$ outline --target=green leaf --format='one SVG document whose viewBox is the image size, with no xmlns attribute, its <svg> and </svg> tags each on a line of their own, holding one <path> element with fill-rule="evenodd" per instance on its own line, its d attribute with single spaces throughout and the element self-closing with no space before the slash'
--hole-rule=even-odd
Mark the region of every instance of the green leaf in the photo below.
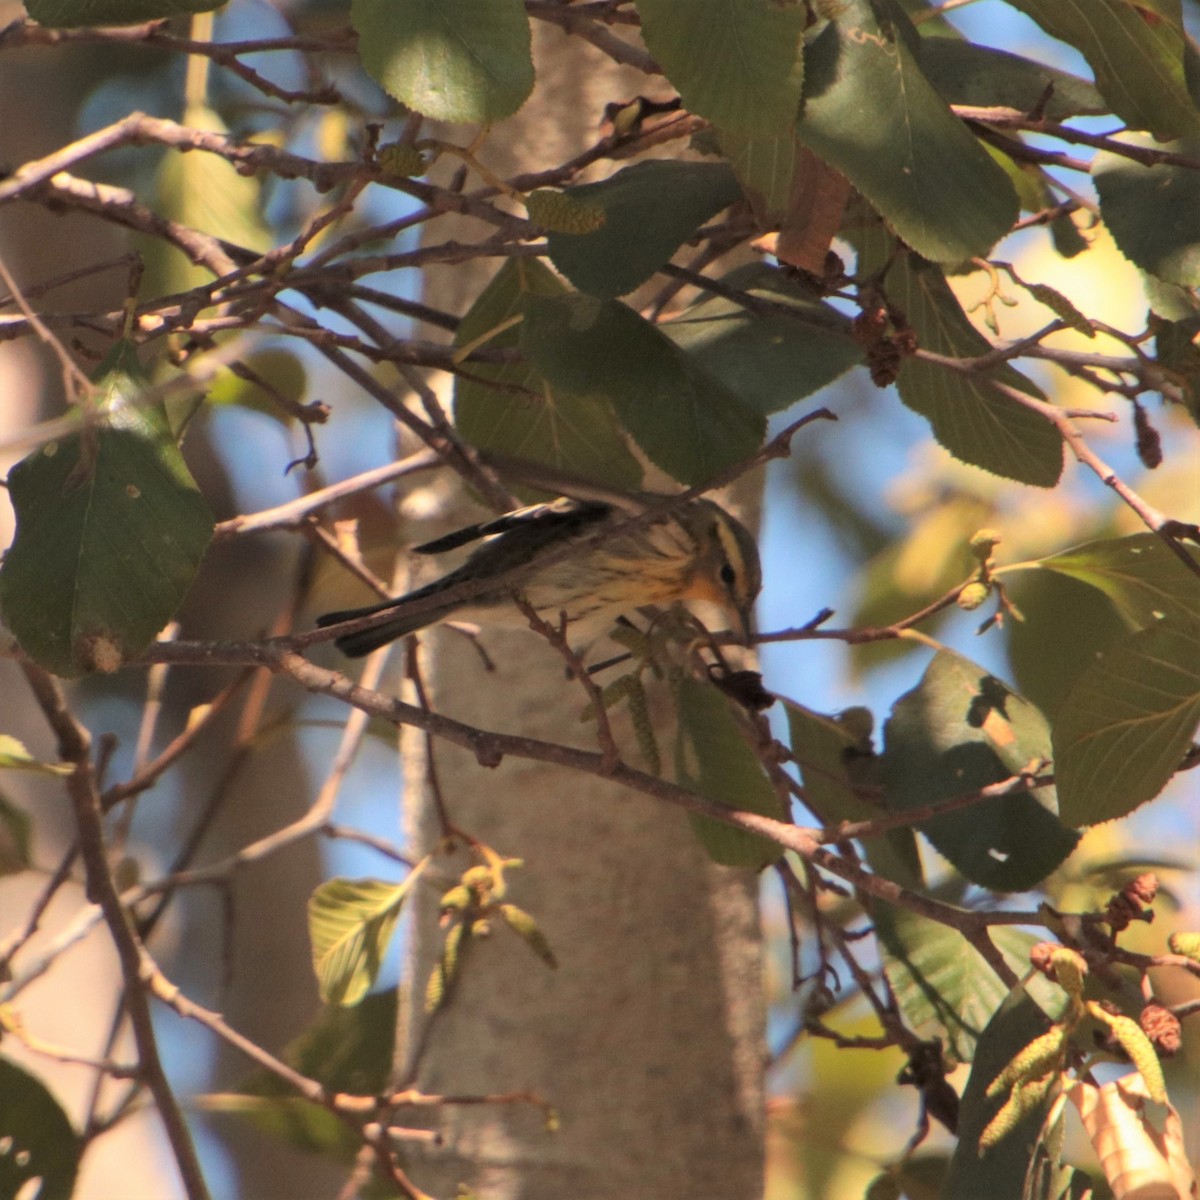
<svg viewBox="0 0 1200 1200">
<path fill-rule="evenodd" d="M 262 1096 L 233 1093 L 209 1093 L 193 1097 L 191 1103 L 201 1112 L 235 1117 L 245 1122 L 256 1131 L 277 1139 L 294 1148 L 345 1162 L 352 1162 L 361 1143 L 344 1121 L 326 1107 L 295 1094 Z"/>
<path fill-rule="evenodd" d="M 1079 825 L 1092 825 L 1124 816 L 1159 793 L 1179 767 L 1200 723 L 1200 623 L 1165 619 L 1114 645 L 1080 675 L 1056 716 L 1053 731 L 1055 775 L 1064 819 Z"/>
<path fill-rule="evenodd" d="M 947 103 L 975 107 L 1002 106 L 1025 112 L 1040 111 L 1048 120 L 1061 121 L 1073 116 L 1103 114 L 1109 111 L 1108 104 L 1090 82 L 1045 64 L 1000 50 L 951 37 L 925 37 L 920 42 L 919 61 L 922 72 Z"/>
<path fill-rule="evenodd" d="M 1048 420 L 988 386 L 990 378 L 1036 398 L 1044 398 L 1037 386 L 1005 362 L 985 374 L 964 374 L 930 363 L 908 358 L 901 367 L 896 384 L 904 404 L 928 419 L 937 441 L 960 460 L 1001 476 L 1039 487 L 1053 487 L 1061 476 L 1063 457 L 1061 434 Z M 992 347 L 970 322 L 950 288 L 940 268 L 904 251 L 895 256 L 884 281 L 888 297 L 907 316 L 922 348 L 949 357 L 970 358 L 991 352 Z M 870 249 L 861 255 L 860 271 L 886 261 L 875 244 L 878 237 L 868 235 Z"/>
<path fill-rule="evenodd" d="M 0 876 L 15 874 L 28 869 L 31 864 L 30 846 L 31 840 L 31 821 L 28 813 L 11 802 L 0 793 Z"/>
<path fill-rule="evenodd" d="M 331 1093 L 342 1092 L 362 1096 L 379 1095 L 387 1086 L 393 1058 L 397 1008 L 397 990 L 389 989 L 369 994 L 353 1008 L 331 1006 L 321 1009 L 311 1026 L 285 1048 L 280 1058 L 305 1076 L 317 1081 Z M 233 1115 L 294 1147 L 351 1161 L 360 1143 L 344 1122 L 324 1107 L 298 1097 L 291 1086 L 266 1068 L 253 1072 L 234 1092 L 203 1095 L 193 1101 L 202 1111 Z"/>
<path fill-rule="evenodd" d="M 1137 266 L 1164 281 L 1189 288 L 1200 284 L 1200 174 L 1195 169 L 1163 163 L 1149 168 L 1117 153 L 1103 151 L 1097 154 L 1092 167 L 1102 216 L 1121 252 Z M 1163 145 L 1144 135 L 1126 134 L 1117 139 L 1129 144 L 1196 157 L 1200 154 L 1200 136 Z"/>
<path fill-rule="evenodd" d="M 1040 712 L 980 666 L 946 649 L 935 655 L 917 687 L 897 700 L 886 726 L 882 767 L 890 809 L 907 811 L 988 786 L 1014 775 L 1035 761 L 1051 759 L 1050 731 Z M 996 891 L 1023 891 L 1035 886 L 1061 864 L 1074 848 L 1079 836 L 1059 820 L 1053 787 L 1035 792 L 985 799 L 962 810 L 940 814 L 917 826 L 968 880 Z"/>
<path fill-rule="evenodd" d="M 1030 571 L 1014 576 L 1010 589 L 1012 598 L 1026 620 L 1006 623 L 1008 658 L 1017 688 L 1052 721 L 1077 677 L 1100 652 L 1129 633 L 1129 627 L 1103 592 L 1065 574 L 1048 571 Z"/>
<path fill-rule="evenodd" d="M 887 0 L 845 0 L 836 20 L 829 21 L 808 46 L 808 70 L 802 119 L 797 126 L 798 136 L 810 149 L 846 176 L 903 240 L 928 259 L 954 264 L 986 253 L 1008 231 L 1018 212 L 1017 196 L 1006 175 L 945 104 L 922 73 L 915 55 L 918 40 L 904 13 Z"/>
<path fill-rule="evenodd" d="M 805 16 L 803 5 L 781 5 L 768 0 L 690 0 L 684 5 L 671 0 L 637 0 L 646 45 L 689 110 L 734 133 L 770 136 L 787 131 L 795 120 L 800 105 L 804 65 L 802 38 Z"/>
<path fill-rule="evenodd" d="M 1135 628 L 1145 628 L 1165 618 L 1183 621 L 1200 621 L 1200 582 L 1155 534 L 1143 533 L 1121 538 L 1094 541 L 1039 560 L 1042 568 L 1077 579 L 1101 591 L 1110 598 L 1127 622 Z"/>
<path fill-rule="evenodd" d="M 857 721 L 870 721 L 867 709 L 833 718 L 813 711 L 791 701 L 785 701 L 792 752 L 800 769 L 810 811 L 827 826 L 844 821 L 868 820 L 889 815 L 884 805 L 878 765 L 869 734 L 863 737 Z M 866 841 L 867 858 L 875 872 L 907 887 L 920 887 L 924 880 L 915 836 L 911 829 L 897 829 Z"/>
<path fill-rule="evenodd" d="M 0 770 L 23 770 L 58 776 L 70 775 L 74 768 L 67 764 L 43 762 L 34 758 L 19 740 L 9 735 L 0 735 Z"/>
<path fill-rule="evenodd" d="M 1179 0 L 1165 0 L 1148 18 L 1143 11 L 1146 7 L 1123 0 L 1091 0 L 1087 3 L 1065 3 L 1061 0 L 1012 0 L 1013 6 L 1029 15 L 1049 34 L 1073 46 L 1083 54 L 1095 74 L 1097 88 L 1131 129 L 1147 130 L 1160 140 L 1200 132 L 1200 119 L 1188 91 L 1184 66 L 1185 44 Z"/>
<path fill-rule="evenodd" d="M 622 169 L 604 181 L 564 189 L 567 196 L 605 212 L 605 223 L 594 232 L 578 234 L 551 231 L 547 238 L 550 256 L 556 267 L 581 291 L 606 299 L 629 293 L 649 279 L 704 222 L 740 198 L 742 190 L 728 164 L 653 160 Z"/>
<path fill-rule="evenodd" d="M 29 0 L 26 7 L 29 17 L 45 27 L 60 28 L 138 24 L 143 22 L 212 11 L 223 6 L 228 0 Z"/>
<path fill-rule="evenodd" d="M 455 424 L 462 436 L 475 447 L 548 466 L 570 475 L 622 489 L 637 488 L 642 481 L 643 470 L 627 446 L 611 405 L 602 397 L 555 388 L 527 361 L 499 364 L 468 363 L 469 376 L 456 376 L 454 397 Z M 511 318 L 522 316 L 529 296 L 557 297 L 565 293 L 564 285 L 541 263 L 531 259 L 508 259 L 462 319 L 455 338 L 456 346 L 481 345 L 491 349 L 517 348 L 522 335 L 516 325 L 503 328 Z"/>
<path fill-rule="evenodd" d="M 314 1079 L 330 1091 L 369 1095 L 382 1092 L 390 1077 L 395 1036 L 398 995 L 396 989 L 386 989 L 368 995 L 355 1007 L 328 1006 L 320 1011 L 310 1026 L 286 1046 L 281 1056 L 284 1061 L 308 1078 Z M 257 1095 L 292 1095 L 293 1087 L 265 1068 L 251 1074 L 237 1089 L 241 1092 Z"/>
<path fill-rule="evenodd" d="M 1070 259 L 1082 253 L 1090 248 L 1090 244 L 1083 236 L 1069 213 L 1062 213 L 1051 221 L 1050 228 L 1054 249 L 1061 258 Z"/>
<path fill-rule="evenodd" d="M 421 870 L 419 865 L 399 886 L 378 880 L 334 878 L 319 886 L 309 900 L 308 910 L 314 967 L 322 1000 L 327 1003 L 351 1006 L 360 1002 L 376 979 L 405 899 Z"/>
<path fill-rule="evenodd" d="M 35 1077 L 7 1058 L 0 1059 L 0 1197 L 35 1196 L 40 1200 L 69 1200 L 73 1193 L 79 1158 L 79 1142 L 65 1113 L 50 1091 Z M 40 1189 L 26 1182 L 40 1178 Z"/>
<path fill-rule="evenodd" d="M 531 94 L 534 79 L 529 22 L 521 0 L 352 0 L 351 18 L 359 37 L 359 53 L 369 74 L 396 100 L 433 119 L 457 123 L 492 123 L 514 114 Z"/>
<path fill-rule="evenodd" d="M 786 311 L 757 311 L 717 295 L 700 301 L 658 328 L 729 390 L 765 414 L 781 411 L 839 378 L 862 359 L 861 347 L 849 336 L 849 325 L 843 316 L 775 268 L 750 263 L 729 273 L 720 281 L 728 287 L 746 291 L 752 299 L 780 307 Z M 835 330 L 840 324 L 846 331 L 842 337 Z"/>
<path fill-rule="evenodd" d="M 678 726 L 675 756 L 677 782 L 712 801 L 737 810 L 780 818 L 780 802 L 758 759 L 748 743 L 728 701 L 715 687 L 691 679 L 681 678 L 676 691 Z M 692 826 L 712 861 L 724 865 L 761 870 L 780 857 L 782 849 L 771 841 L 704 816 L 690 815 Z"/>
<path fill-rule="evenodd" d="M 966 1062 L 975 1058 L 977 1040 L 1008 994 L 1008 988 L 984 958 L 954 929 L 901 908 L 874 901 L 872 910 L 884 971 L 907 1025 L 923 1037 L 940 1036 L 955 1059 Z M 991 937 L 1015 973 L 1024 974 L 1029 968 L 1028 950 L 1037 940 L 1032 934 L 1013 928 L 997 928 Z M 1050 1003 L 1053 994 L 1047 982 L 1042 990 Z"/>
<path fill-rule="evenodd" d="M 769 228 L 777 225 L 788 209 L 798 162 L 804 151 L 798 142 L 793 128 L 789 127 L 785 133 L 768 137 L 736 134 L 726 130 L 716 130 L 720 151 L 729 161 L 753 208 L 760 227 Z"/>
<path fill-rule="evenodd" d="M 704 483 L 720 470 L 756 452 L 765 433 L 765 419 L 735 394 L 700 368 L 655 327 L 618 301 L 600 301 L 580 294 L 554 298 L 530 297 L 526 302 L 520 342 L 529 359 L 556 390 L 604 399 L 612 405 L 623 425 L 649 459 L 680 482 L 689 485 Z"/>
<path fill-rule="evenodd" d="M 198 568 L 212 531 L 212 516 L 185 465 L 160 406 L 144 402 L 146 380 L 130 342 L 118 342 L 95 373 L 97 421 L 88 435 L 70 434 L 35 451 L 14 467 L 9 476 L 10 494 L 17 519 L 16 537 L 0 568 L 0 605 L 10 628 L 28 655 L 56 674 L 70 676 L 97 669 L 111 671 L 141 654 L 178 608 Z"/>
<path fill-rule="evenodd" d="M 977 1200 L 985 1196 L 990 1200 L 1027 1200 L 1026 1178 L 1052 1094 L 1040 1108 L 1026 1115 L 1006 1138 L 981 1156 L 978 1147 L 979 1137 L 1007 1099 L 1006 1095 L 988 1099 L 986 1089 L 1023 1048 L 1049 1029 L 1045 1014 L 1023 988 L 1016 988 L 991 1019 L 978 1042 L 975 1059 L 962 1100 L 957 1143 L 941 1200 Z"/>
</svg>

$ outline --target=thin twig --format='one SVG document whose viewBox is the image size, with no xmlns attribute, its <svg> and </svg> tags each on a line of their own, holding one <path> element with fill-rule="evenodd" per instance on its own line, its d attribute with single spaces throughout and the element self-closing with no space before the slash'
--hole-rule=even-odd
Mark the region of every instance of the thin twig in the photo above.
<svg viewBox="0 0 1200 1200">
<path fill-rule="evenodd" d="M 21 668 L 40 708 L 59 742 L 60 758 L 74 767 L 65 784 L 73 804 L 89 898 L 100 907 L 120 960 L 125 987 L 125 997 L 138 1054 L 139 1072 L 153 1096 L 168 1137 L 188 1200 L 208 1200 L 209 1195 L 192 1138 L 162 1065 L 145 989 L 146 953 L 127 916 L 110 871 L 105 850 L 102 811 L 91 759 L 91 735 L 71 714 L 60 686 L 52 677 L 30 662 L 21 662 Z"/>
</svg>

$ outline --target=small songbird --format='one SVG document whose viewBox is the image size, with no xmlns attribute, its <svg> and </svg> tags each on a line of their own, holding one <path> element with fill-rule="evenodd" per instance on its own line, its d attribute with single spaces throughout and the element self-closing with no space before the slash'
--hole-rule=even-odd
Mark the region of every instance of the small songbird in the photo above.
<svg viewBox="0 0 1200 1200">
<path fill-rule="evenodd" d="M 458 569 L 405 595 L 360 608 L 323 614 L 316 623 L 324 627 L 396 609 L 395 615 L 380 624 L 342 635 L 334 642 L 345 654 L 358 657 L 413 631 L 450 618 L 513 628 L 529 624 L 511 598 L 517 589 L 544 620 L 556 626 L 565 613 L 570 638 L 586 640 L 607 632 L 619 617 L 645 605 L 669 605 L 682 600 L 705 600 L 720 606 L 744 640 L 750 635 L 752 606 L 762 585 L 757 546 L 748 530 L 715 502 L 698 497 L 636 522 L 630 520 L 666 498 L 644 495 L 621 502 L 564 498 L 525 507 L 415 547 L 419 554 L 438 554 L 481 539 L 481 543 Z M 457 593 L 445 602 L 412 614 L 404 609 L 452 590 Z"/>
</svg>

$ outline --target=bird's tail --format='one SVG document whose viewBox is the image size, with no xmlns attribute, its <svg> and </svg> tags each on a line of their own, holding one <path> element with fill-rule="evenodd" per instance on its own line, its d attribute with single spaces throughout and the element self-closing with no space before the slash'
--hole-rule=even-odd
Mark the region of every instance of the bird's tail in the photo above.
<svg viewBox="0 0 1200 1200">
<path fill-rule="evenodd" d="M 363 656 L 395 639 L 445 619 L 459 605 L 449 604 L 444 607 L 425 610 L 416 614 L 398 613 L 394 618 L 379 625 L 343 635 L 334 640 L 336 647 L 349 657 Z M 376 614 L 423 597 L 430 592 L 423 587 L 405 596 L 358 608 L 327 613 L 317 617 L 316 623 L 320 628 Z"/>
</svg>

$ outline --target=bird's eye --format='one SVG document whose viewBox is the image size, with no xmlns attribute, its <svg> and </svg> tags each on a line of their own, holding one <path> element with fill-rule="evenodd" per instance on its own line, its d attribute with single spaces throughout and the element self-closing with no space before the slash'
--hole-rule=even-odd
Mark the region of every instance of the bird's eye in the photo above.
<svg viewBox="0 0 1200 1200">
<path fill-rule="evenodd" d="M 730 586 L 736 581 L 736 573 L 733 567 L 728 563 L 726 563 L 720 568 L 719 575 L 720 580 L 725 584 Z"/>
</svg>

